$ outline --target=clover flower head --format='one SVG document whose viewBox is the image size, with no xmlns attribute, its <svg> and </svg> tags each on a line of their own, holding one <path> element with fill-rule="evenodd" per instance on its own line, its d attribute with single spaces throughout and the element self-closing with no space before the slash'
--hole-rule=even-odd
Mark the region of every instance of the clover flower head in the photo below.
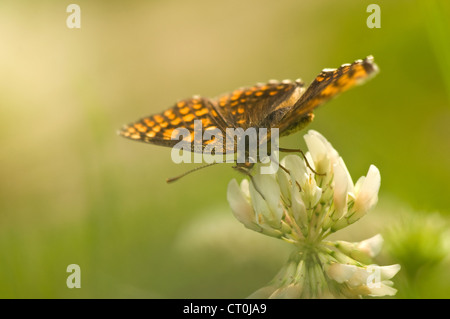
<svg viewBox="0 0 450 319">
<path fill-rule="evenodd" d="M 318 132 L 310 130 L 304 137 L 309 151 L 305 154 L 305 158 L 295 155 L 287 155 L 280 163 L 281 168 L 275 174 L 256 174 L 249 182 L 246 178 L 239 185 L 234 178 L 228 185 L 227 198 L 234 215 L 245 227 L 269 236 L 279 238 L 295 245 L 296 249 L 285 266 L 269 285 L 255 292 L 251 297 L 289 298 L 352 297 L 393 295 L 396 291 L 389 280 L 399 271 L 400 265 L 395 265 L 382 267 L 371 264 L 372 259 L 381 249 L 383 240 L 380 234 L 364 241 L 353 243 L 342 241 L 329 242 L 325 240 L 328 235 L 356 222 L 370 211 L 377 204 L 380 185 L 380 172 L 374 165 L 370 166 L 367 175 L 360 177 L 355 185 L 343 160 L 329 142 Z"/>
</svg>

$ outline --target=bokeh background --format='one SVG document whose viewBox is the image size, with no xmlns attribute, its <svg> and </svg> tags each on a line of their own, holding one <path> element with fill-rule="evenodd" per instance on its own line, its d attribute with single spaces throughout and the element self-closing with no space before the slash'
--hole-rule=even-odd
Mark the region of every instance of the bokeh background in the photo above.
<svg viewBox="0 0 450 319">
<path fill-rule="evenodd" d="M 231 178 L 243 179 L 227 165 L 218 165 L 198 172 L 168 186 L 164 180 L 192 168 L 197 164 L 173 164 L 169 149 L 130 141 L 117 136 L 116 131 L 124 124 L 169 107 L 177 100 L 197 94 L 212 97 L 239 87 L 273 79 L 301 78 L 308 84 L 324 67 L 335 67 L 373 54 L 381 72 L 369 83 L 345 93 L 317 110 L 315 121 L 309 127 L 324 134 L 343 157 L 355 182 L 373 163 L 381 170 L 382 182 L 378 207 L 361 221 L 336 234 L 337 238 L 358 241 L 380 232 L 386 240 L 378 264 L 401 263 L 402 269 L 394 280 L 398 298 L 450 298 L 449 222 L 450 168 L 450 4 L 444 0 L 377 0 L 381 8 L 381 29 L 368 29 L 366 7 L 374 1 L 295 0 L 163 1 L 75 1 L 81 8 L 81 30 L 66 27 L 68 1 L 0 1 L 0 298 L 242 298 L 269 282 L 286 260 L 290 250 L 289 244 L 248 231 L 232 215 L 226 200 L 226 187 Z M 81 289 L 66 288 L 66 266 L 75 263 L 81 266 Z M 302 132 L 280 140 L 284 147 L 304 147 Z"/>
</svg>

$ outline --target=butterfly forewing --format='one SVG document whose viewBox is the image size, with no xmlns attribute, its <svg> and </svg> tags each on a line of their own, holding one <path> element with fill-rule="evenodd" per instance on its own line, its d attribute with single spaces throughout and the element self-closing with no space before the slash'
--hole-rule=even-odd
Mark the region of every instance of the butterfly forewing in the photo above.
<svg viewBox="0 0 450 319">
<path fill-rule="evenodd" d="M 195 120 L 200 127 L 202 136 L 206 130 L 213 130 L 217 128 L 220 132 L 224 130 L 224 122 L 212 106 L 213 102 L 208 99 L 199 97 L 193 97 L 193 98 L 180 101 L 172 107 L 161 113 L 153 115 L 143 118 L 136 122 L 125 126 L 118 134 L 131 139 L 158 145 L 172 147 L 176 145 L 181 139 L 171 138 L 181 132 L 181 129 L 185 129 L 189 132 L 189 136 L 185 136 L 183 140 L 191 144 L 191 151 L 201 151 L 206 145 L 212 142 L 204 143 L 201 149 L 194 149 Z"/>
<path fill-rule="evenodd" d="M 373 62 L 373 57 L 370 56 L 365 59 L 356 61 L 351 64 L 345 64 L 337 69 L 324 69 L 315 79 L 294 106 L 291 111 L 286 114 L 279 124 L 280 131 L 292 131 L 292 127 L 294 127 L 305 118 L 311 116 L 311 112 L 316 108 L 332 98 L 356 85 L 360 84 L 375 74 L 378 70 L 377 66 Z"/>
</svg>

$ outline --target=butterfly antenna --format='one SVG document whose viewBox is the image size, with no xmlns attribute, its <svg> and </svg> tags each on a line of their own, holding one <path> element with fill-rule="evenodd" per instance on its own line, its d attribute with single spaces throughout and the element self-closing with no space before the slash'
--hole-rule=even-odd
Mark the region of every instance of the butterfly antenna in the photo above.
<svg viewBox="0 0 450 319">
<path fill-rule="evenodd" d="M 212 163 L 197 167 L 184 173 L 180 175 L 175 177 L 169 178 L 165 181 L 168 183 L 171 183 L 176 181 L 185 176 L 191 173 L 204 168 L 209 167 L 213 165 L 217 164 L 217 162 L 214 162 Z"/>
<path fill-rule="evenodd" d="M 293 149 L 279 148 L 279 151 L 284 152 L 298 152 L 301 154 L 305 161 L 307 167 L 315 174 L 320 176 L 324 176 L 327 174 L 325 173 L 319 173 L 314 170 L 310 164 L 304 153 L 301 149 Z"/>
</svg>

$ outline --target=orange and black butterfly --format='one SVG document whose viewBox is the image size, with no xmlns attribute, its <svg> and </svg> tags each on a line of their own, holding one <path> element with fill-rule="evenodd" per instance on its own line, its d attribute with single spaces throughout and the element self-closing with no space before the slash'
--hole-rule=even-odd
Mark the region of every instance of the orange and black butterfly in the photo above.
<svg viewBox="0 0 450 319">
<path fill-rule="evenodd" d="M 191 136 L 187 138 L 187 142 L 191 143 L 191 152 L 200 152 L 194 146 L 194 121 L 201 121 L 203 131 L 218 129 L 225 135 L 227 128 L 241 128 L 245 130 L 253 127 L 257 129 L 266 128 L 269 132 L 270 128 L 278 128 L 280 136 L 288 135 L 301 129 L 313 120 L 313 110 L 338 94 L 345 91 L 354 86 L 363 82 L 379 71 L 371 55 L 363 60 L 357 60 L 351 64 L 343 64 L 337 69 L 324 69 L 307 88 L 301 80 L 291 81 L 270 81 L 266 84 L 260 84 L 247 88 L 241 88 L 213 99 L 197 96 L 177 102 L 174 106 L 161 113 L 145 117 L 124 127 L 119 134 L 130 139 L 163 146 L 173 147 L 180 141 L 171 137 L 180 128 L 187 129 Z M 215 141 L 213 140 L 203 141 L 202 148 Z M 238 168 L 251 167 L 248 162 L 237 166 Z M 223 148 L 222 153 L 226 153 L 226 144 L 220 144 Z"/>
</svg>

